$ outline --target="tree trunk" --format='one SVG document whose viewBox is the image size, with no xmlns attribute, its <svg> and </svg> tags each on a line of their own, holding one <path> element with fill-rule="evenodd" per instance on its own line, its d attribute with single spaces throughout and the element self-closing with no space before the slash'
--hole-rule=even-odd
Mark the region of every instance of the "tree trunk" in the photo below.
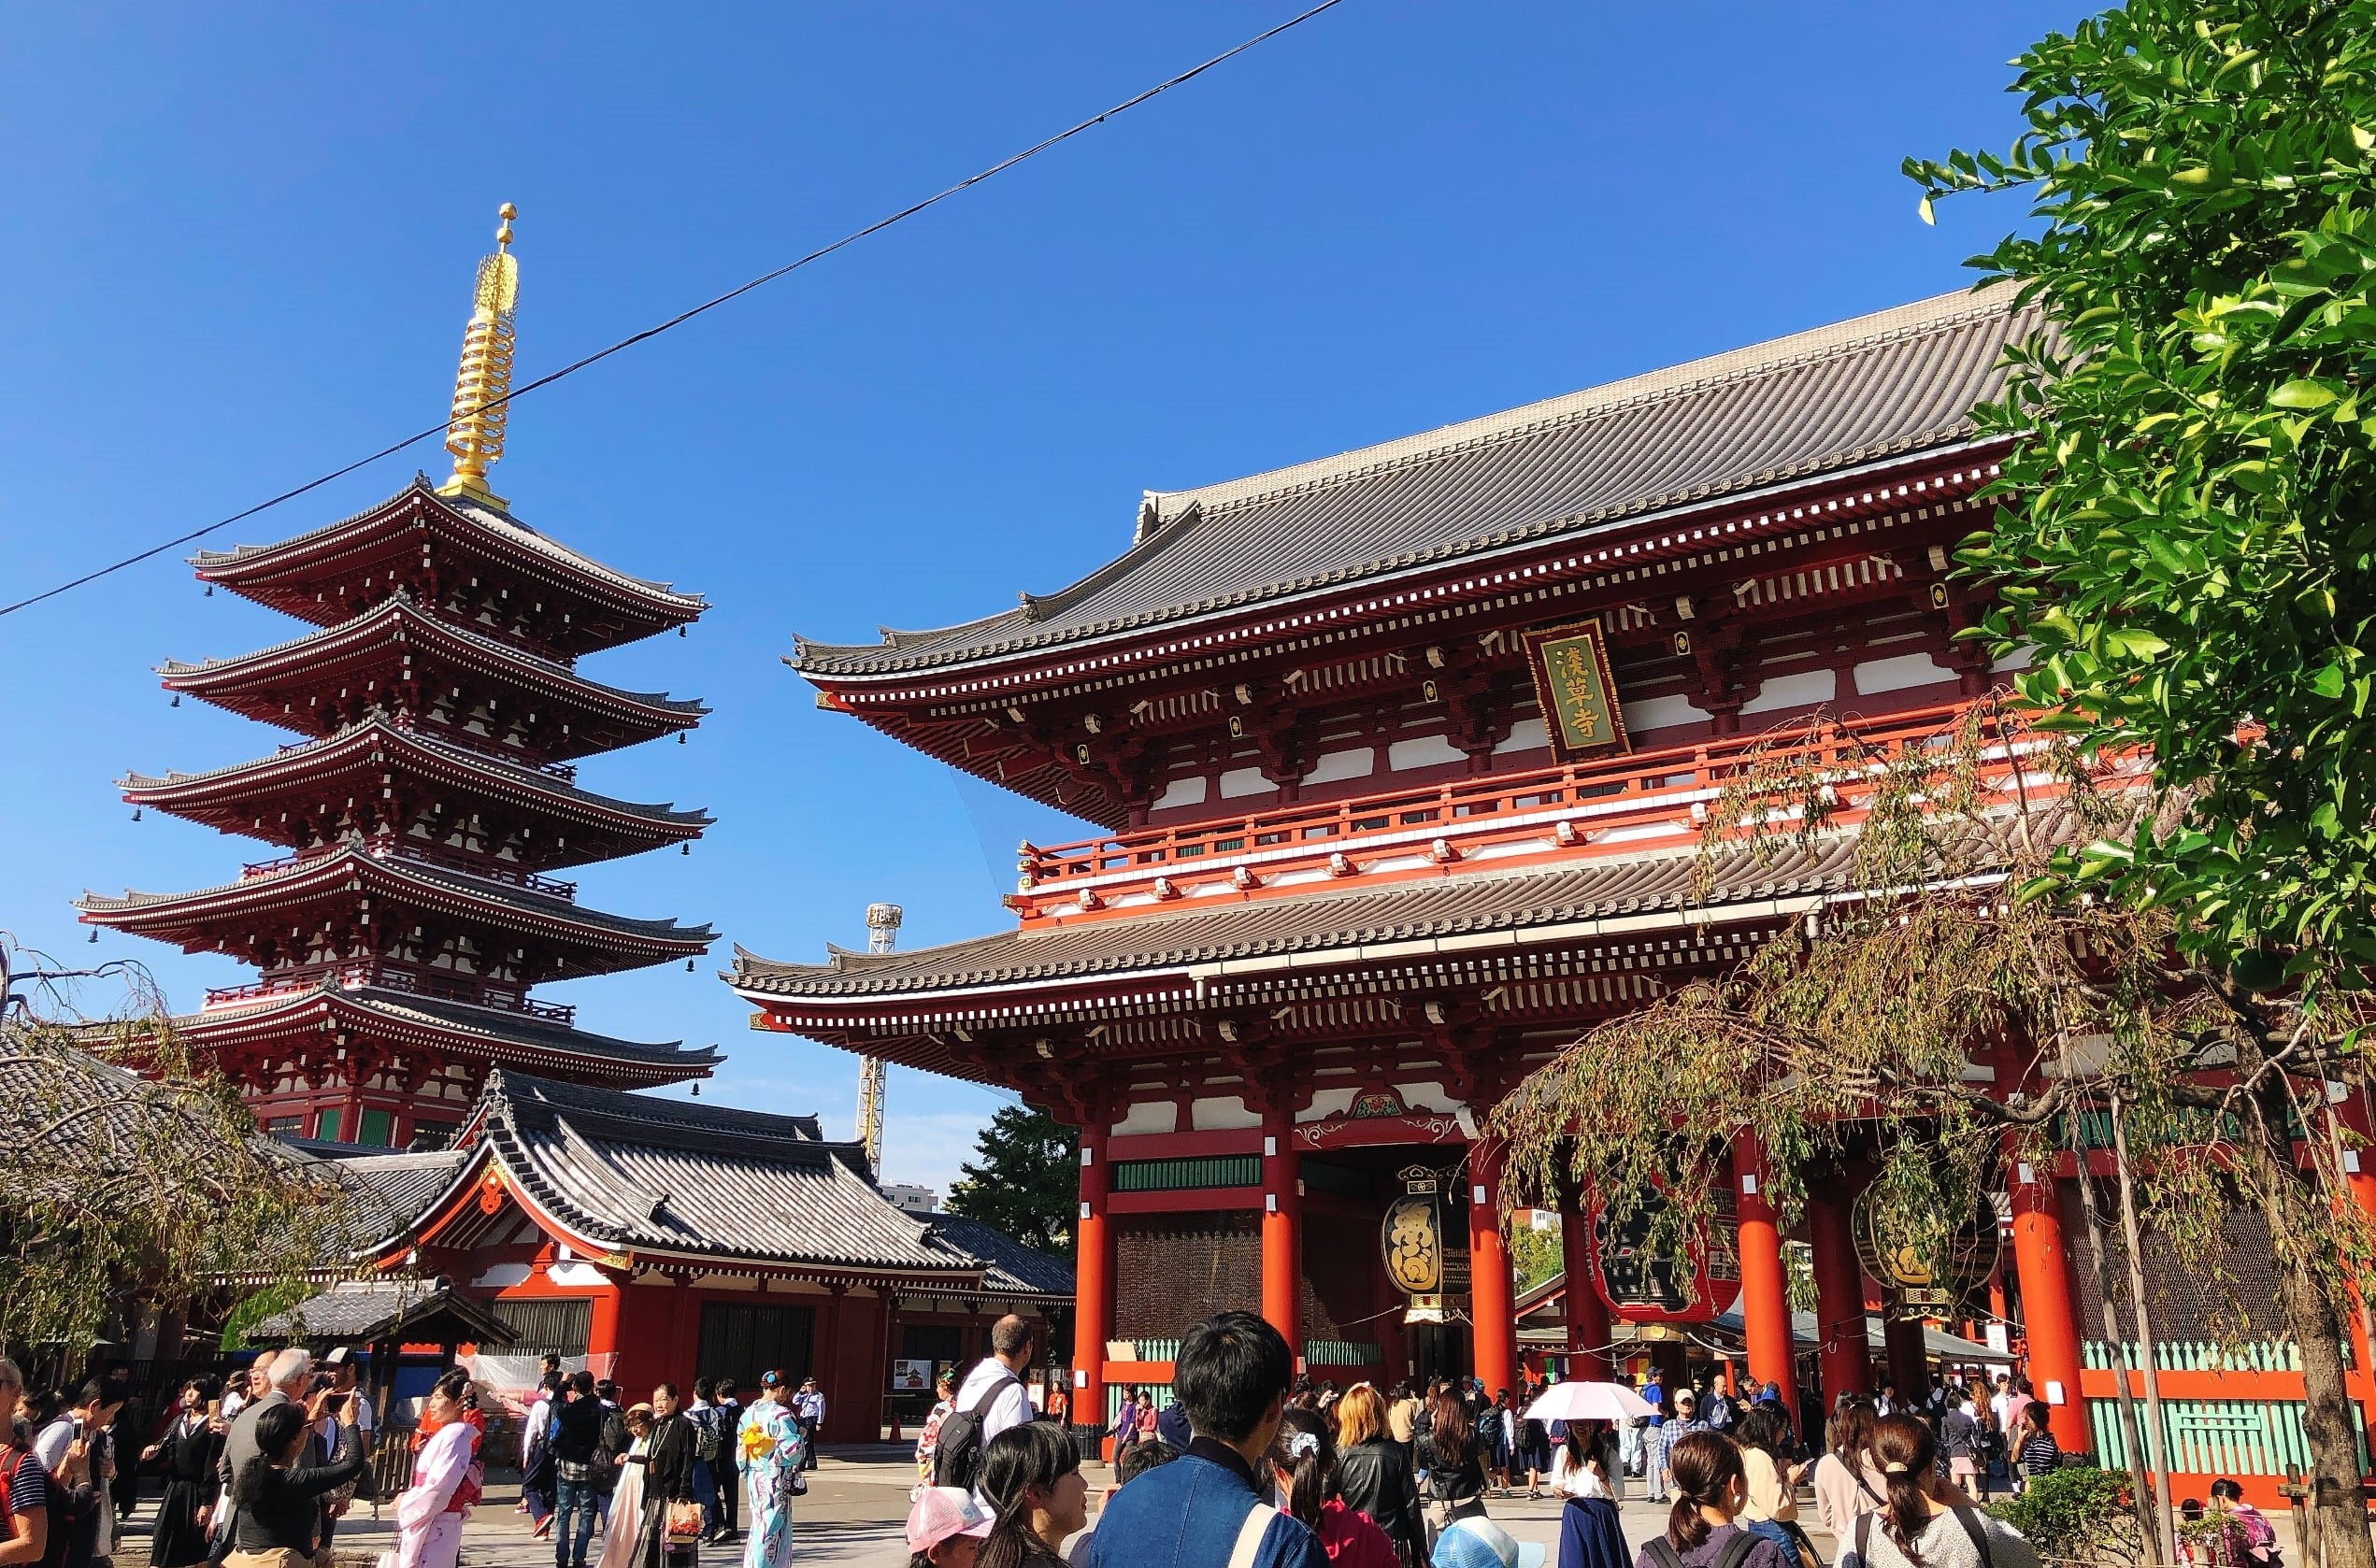
<svg viewBox="0 0 2376 1568">
<path fill-rule="evenodd" d="M 2166 1444 L 2166 1426 L 2159 1395 L 2157 1352 L 2152 1328 L 2142 1261 L 2142 1236 L 2135 1204 L 2120 1096 L 2115 1092 L 2108 1098 L 2132 1312 L 2137 1327 L 2140 1361 L 2143 1367 L 2143 1390 L 2151 1467 L 2154 1475 L 2155 1505 L 2160 1527 L 2155 1547 L 2173 1562 L 2178 1561 Z"/>
<path fill-rule="evenodd" d="M 2303 1170 L 2294 1158 L 2287 1119 L 2290 1105 L 2285 1086 L 2272 1071 L 2254 1099 L 2259 1126 L 2248 1151 L 2264 1221 L 2269 1230 L 2281 1302 L 2299 1356 L 2304 1382 L 2303 1430 L 2312 1459 L 2312 1522 L 2325 1568 L 2376 1568 L 2340 1350 L 2345 1326 L 2303 1246 L 2286 1241 L 2320 1232 L 2329 1195 L 2321 1190 L 2315 1170 Z"/>
<path fill-rule="evenodd" d="M 2116 1310 L 2115 1298 L 2102 1238 L 2103 1226 L 2088 1165 L 2083 1127 L 2084 1104 L 2074 1101 L 2068 1114 L 2078 1167 L 2077 1181 L 2109 1346 L 2114 1361 L 2116 1397 L 2132 1485 L 2133 1510 L 2140 1533 L 2140 1561 L 2149 1564 L 2162 1563 L 2161 1532 L 2156 1522 L 2152 1481 L 2131 1389 L 2127 1347 Z"/>
</svg>

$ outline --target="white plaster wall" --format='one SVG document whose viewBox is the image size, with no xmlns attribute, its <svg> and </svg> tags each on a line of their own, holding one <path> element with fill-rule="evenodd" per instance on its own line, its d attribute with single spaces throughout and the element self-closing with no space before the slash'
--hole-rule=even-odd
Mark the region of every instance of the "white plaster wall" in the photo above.
<svg viewBox="0 0 2376 1568">
<path fill-rule="evenodd" d="M 1508 737 L 1494 748 L 1494 755 L 1515 751 L 1547 748 L 1550 743 L 1546 721 L 1539 717 L 1515 721 Z"/>
<path fill-rule="evenodd" d="M 1315 1091 L 1310 1106 L 1296 1115 L 1295 1120 L 1300 1123 L 1320 1120 L 1333 1115 L 1340 1116 L 1349 1111 L 1358 1090 L 1350 1088 Z"/>
<path fill-rule="evenodd" d="M 1954 677 L 1953 672 L 1942 668 L 1926 652 L 1899 655 L 1857 664 L 1852 672 L 1858 695 L 1871 695 L 1935 684 Z"/>
<path fill-rule="evenodd" d="M 1405 771 L 1466 762 L 1466 755 L 1439 734 L 1394 742 L 1388 748 L 1390 769 L 1396 771 Z"/>
<path fill-rule="evenodd" d="M 1277 787 L 1264 776 L 1259 766 L 1229 770 L 1219 777 L 1220 795 L 1224 799 L 1237 798 L 1257 794 L 1274 792 Z"/>
<path fill-rule="evenodd" d="M 1172 780 L 1152 804 L 1151 809 L 1188 806 L 1204 804 L 1209 794 L 1209 780 L 1203 776 L 1199 775 Z"/>
<path fill-rule="evenodd" d="M 1837 677 L 1831 670 L 1817 670 L 1782 677 L 1766 681 L 1758 695 L 1740 708 L 1743 717 L 1775 710 L 1808 706 L 1835 700 L 1838 687 Z"/>
<path fill-rule="evenodd" d="M 1115 1134 L 1171 1133 L 1177 1130 L 1177 1104 L 1168 1100 L 1138 1103 L 1131 1106 L 1128 1113 L 1123 1119 L 1112 1124 L 1109 1132 Z"/>
<path fill-rule="evenodd" d="M 1652 731 L 1703 720 L 1707 716 L 1683 694 L 1671 694 L 1621 705 L 1621 713 L 1629 734 Z"/>
<path fill-rule="evenodd" d="M 1237 1130 L 1259 1127 L 1262 1121 L 1259 1115 L 1248 1109 L 1238 1096 L 1199 1098 L 1193 1102 L 1191 1108 L 1192 1131 Z"/>
<path fill-rule="evenodd" d="M 1331 752 L 1319 757 L 1301 782 L 1307 786 L 1366 777 L 1373 772 L 1375 763 L 1375 748 L 1364 747 L 1359 748 Z"/>
</svg>

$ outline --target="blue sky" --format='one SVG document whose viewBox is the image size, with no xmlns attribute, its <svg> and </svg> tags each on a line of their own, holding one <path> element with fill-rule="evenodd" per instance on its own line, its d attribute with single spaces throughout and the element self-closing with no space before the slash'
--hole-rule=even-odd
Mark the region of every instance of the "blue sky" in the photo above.
<svg viewBox="0 0 2376 1568">
<path fill-rule="evenodd" d="M 584 781 L 623 796 L 708 805 L 722 820 L 695 851 L 587 869 L 581 897 L 623 914 L 678 913 L 771 957 L 859 944 L 869 900 L 903 903 L 911 947 L 995 929 L 1016 839 L 1071 836 L 1062 819 L 973 784 L 813 704 L 780 661 L 794 631 L 836 641 L 972 618 L 1069 581 L 1126 546 L 1139 491 L 1205 483 L 1383 439 L 1960 286 L 1959 263 L 2020 215 L 1952 204 L 1923 228 L 1899 158 L 2011 136 L 2004 60 L 2076 7 L 2043 4 L 1535 5 L 1351 0 L 1323 18 L 991 184 L 517 407 L 496 486 L 522 519 L 623 569 L 705 592 L 716 607 L 694 630 L 589 661 L 596 679 L 704 697 L 718 711 L 692 739 L 591 762 Z M 518 203 L 521 370 L 531 376 L 907 203 L 1291 14 L 1295 5 L 1191 5 L 17 7 L 0 9 L 0 602 L 228 512 L 439 418 L 494 207 Z M 207 886 L 268 851 L 153 814 L 136 825 L 109 784 L 122 771 L 220 766 L 289 737 L 157 690 L 152 665 L 279 642 L 297 628 L 229 594 L 205 598 L 175 554 L 0 622 L 0 927 L 67 957 L 146 957 L 181 1005 L 246 972 L 112 934 L 88 948 L 66 903 L 80 890 Z M 608 1033 L 719 1043 L 732 1057 L 709 1096 L 851 1125 L 855 1063 L 826 1048 L 751 1032 L 709 962 L 548 989 Z M 995 1100 L 985 1091 L 895 1069 L 886 1176 L 946 1185 Z M 365 506 L 443 456 L 427 445 L 209 542 L 277 538 Z"/>
</svg>

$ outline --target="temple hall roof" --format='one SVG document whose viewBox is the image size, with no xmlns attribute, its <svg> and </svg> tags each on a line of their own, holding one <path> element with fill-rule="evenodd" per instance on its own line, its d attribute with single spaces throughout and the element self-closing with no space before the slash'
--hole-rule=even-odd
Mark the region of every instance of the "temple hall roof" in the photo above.
<svg viewBox="0 0 2376 1568">
<path fill-rule="evenodd" d="M 885 633 L 880 644 L 848 647 L 801 640 L 792 663 L 805 675 L 825 680 L 946 668 L 1081 642 L 1579 532 L 1968 440 L 1970 408 L 2001 389 L 2000 351 L 2040 326 L 2037 309 L 2012 310 L 2010 286 L 1941 296 L 1320 461 L 1192 490 L 1148 493 L 1133 549 L 1068 588 L 980 620 L 936 630 Z"/>
</svg>

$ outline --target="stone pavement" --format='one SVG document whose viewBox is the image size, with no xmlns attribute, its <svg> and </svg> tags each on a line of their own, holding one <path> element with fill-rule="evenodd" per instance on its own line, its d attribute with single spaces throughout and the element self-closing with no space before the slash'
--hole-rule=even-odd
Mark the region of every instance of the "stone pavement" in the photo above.
<svg viewBox="0 0 2376 1568">
<path fill-rule="evenodd" d="M 901 1532 L 916 1475 L 908 1449 L 883 1447 L 826 1453 L 811 1476 L 811 1490 L 794 1515 L 794 1559 L 804 1568 L 901 1568 L 907 1560 Z M 526 1518 L 516 1511 L 517 1484 L 494 1483 L 464 1529 L 463 1568 L 550 1568 L 553 1561 L 551 1544 L 530 1538 Z M 340 1524 L 335 1543 L 339 1568 L 370 1568 L 378 1553 L 394 1547 L 392 1504 L 375 1520 L 367 1505 L 360 1505 Z M 1489 1499 L 1489 1514 L 1518 1540 L 1546 1543 L 1555 1562 L 1560 1504 L 1528 1499 Z M 113 1568 L 145 1568 L 149 1527 L 156 1504 L 149 1498 L 117 1550 Z M 1628 1543 L 1636 1547 L 1664 1527 L 1666 1506 L 1630 1500 L 1620 1510 Z M 704 1547 L 701 1568 L 736 1568 L 742 1559 L 739 1545 Z M 1110 1475 L 1103 1464 L 1087 1465 L 1093 1509 Z M 1819 1550 L 1828 1561 L 1831 1542 L 1811 1525 L 1811 1504 L 1803 1504 Z"/>
</svg>

